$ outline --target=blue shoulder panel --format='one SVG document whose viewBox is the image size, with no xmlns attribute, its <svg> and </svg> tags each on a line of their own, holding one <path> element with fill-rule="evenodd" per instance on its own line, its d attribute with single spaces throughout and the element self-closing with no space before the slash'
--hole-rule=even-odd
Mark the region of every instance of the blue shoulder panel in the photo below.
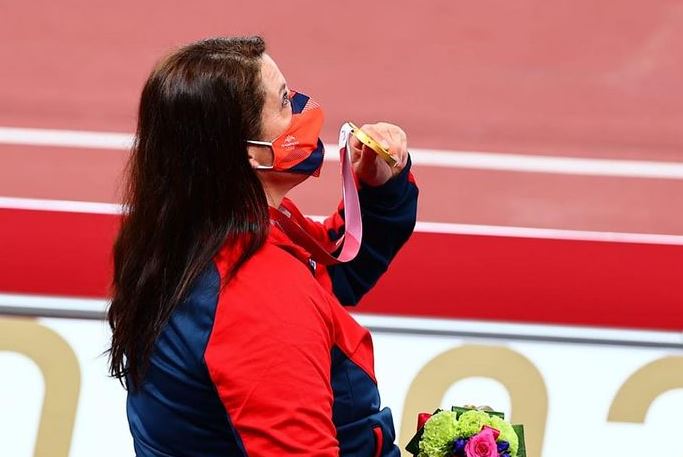
<svg viewBox="0 0 683 457">
<path fill-rule="evenodd" d="M 144 379 L 138 389 L 129 391 L 127 405 L 128 418 L 137 456 L 246 456 L 244 449 L 232 426 L 210 378 L 204 359 L 204 354 L 213 325 L 220 285 L 220 277 L 213 261 L 197 279 L 186 299 L 175 310 L 158 338 Z"/>
</svg>

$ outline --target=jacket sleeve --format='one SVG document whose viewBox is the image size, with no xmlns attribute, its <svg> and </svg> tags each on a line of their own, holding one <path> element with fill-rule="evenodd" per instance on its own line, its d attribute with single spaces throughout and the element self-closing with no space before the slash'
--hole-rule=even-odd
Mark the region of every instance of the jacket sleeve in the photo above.
<svg viewBox="0 0 683 457">
<path fill-rule="evenodd" d="M 288 279 L 270 280 L 284 268 L 293 268 L 274 264 L 272 270 L 263 275 L 251 290 L 233 290 L 221 295 L 213 330 L 204 356 L 210 376 L 227 413 L 236 441 L 241 444 L 244 456 L 338 457 L 339 449 L 332 417 L 333 396 L 330 383 L 331 351 L 333 332 L 328 311 L 318 305 L 319 299 L 301 290 L 301 285 Z"/>
<path fill-rule="evenodd" d="M 416 220 L 418 190 L 411 172 L 411 162 L 409 157 L 408 163 L 399 175 L 379 187 L 362 187 L 359 191 L 363 228 L 363 237 L 360 250 L 356 258 L 348 263 L 327 266 L 332 282 L 334 293 L 343 305 L 356 305 L 364 294 L 370 290 L 386 270 L 394 257 L 413 232 Z M 344 233 L 343 219 L 343 207 L 340 207 L 337 213 L 326 221 L 327 234 L 333 241 Z"/>
</svg>

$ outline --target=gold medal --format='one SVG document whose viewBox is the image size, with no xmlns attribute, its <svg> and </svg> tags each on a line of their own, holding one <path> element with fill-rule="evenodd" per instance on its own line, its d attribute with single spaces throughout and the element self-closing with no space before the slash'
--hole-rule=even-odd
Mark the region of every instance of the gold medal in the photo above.
<svg viewBox="0 0 683 457">
<path fill-rule="evenodd" d="M 352 129 L 351 133 L 364 145 L 370 148 L 392 167 L 399 165 L 397 161 L 389 152 L 389 150 L 383 147 L 367 133 L 352 123 L 348 122 Z"/>
</svg>

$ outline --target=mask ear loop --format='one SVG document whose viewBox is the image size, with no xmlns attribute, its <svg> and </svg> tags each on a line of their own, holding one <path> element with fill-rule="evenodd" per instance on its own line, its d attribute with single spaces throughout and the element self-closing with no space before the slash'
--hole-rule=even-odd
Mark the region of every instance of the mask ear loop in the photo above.
<svg viewBox="0 0 683 457">
<path fill-rule="evenodd" d="M 272 150 L 272 142 L 255 140 L 246 140 L 246 143 L 259 147 L 268 147 Z M 273 170 L 274 168 L 275 155 L 273 151 L 273 164 L 269 165 L 259 165 L 255 166 L 254 169 L 261 170 Z"/>
</svg>

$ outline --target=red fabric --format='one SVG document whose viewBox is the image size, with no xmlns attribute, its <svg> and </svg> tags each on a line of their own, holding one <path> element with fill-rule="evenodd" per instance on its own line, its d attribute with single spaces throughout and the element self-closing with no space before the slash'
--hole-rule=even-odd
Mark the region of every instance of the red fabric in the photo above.
<svg viewBox="0 0 683 457">
<path fill-rule="evenodd" d="M 338 331 L 336 332 L 335 345 L 356 365 L 360 368 L 376 383 L 376 379 L 374 371 L 374 356 L 373 345 L 370 333 L 356 322 L 346 309 L 337 303 L 338 305 L 332 308 L 335 327 Z"/>
<path fill-rule="evenodd" d="M 334 336 L 331 314 L 332 299 L 322 288 L 317 287 L 314 279 L 304 265 L 293 261 L 289 254 L 269 243 L 243 267 L 220 293 L 213 330 L 204 356 L 211 376 L 233 425 L 238 432 L 248 455 L 338 456 L 338 447 L 332 416 L 333 395 L 330 384 L 330 350 Z M 215 260 L 222 277 L 228 271 L 231 256 L 222 253 Z"/>
<path fill-rule="evenodd" d="M 312 259 L 319 263 L 327 265 L 331 265 L 339 263 L 339 259 L 331 254 L 336 249 L 328 247 L 329 243 L 321 243 L 306 230 L 298 220 L 293 216 L 288 215 L 285 210 L 280 210 L 270 207 L 270 217 L 271 223 L 277 226 L 296 244 L 306 250 Z"/>
<path fill-rule="evenodd" d="M 374 380 L 374 363 L 371 337 L 368 331 L 357 323 L 331 293 L 331 283 L 324 267 L 319 268 L 312 274 L 308 253 L 293 243 L 277 227 L 273 226 L 266 244 L 238 272 L 220 293 L 213 329 L 205 353 L 205 360 L 212 380 L 248 455 L 338 456 L 339 449 L 332 417 L 333 394 L 330 382 L 332 348 L 336 346 Z M 238 253 L 225 246 L 214 260 L 223 279 Z M 324 225 L 312 222 L 311 228 L 323 234 Z"/>
<path fill-rule="evenodd" d="M 323 223 L 316 222 L 305 216 L 301 212 L 291 200 L 284 198 L 282 201 L 281 206 L 288 210 L 296 221 L 300 225 L 305 229 L 322 245 L 329 250 L 333 250 L 336 246 L 335 240 L 330 239 L 329 232 L 331 230 L 337 233 L 344 227 L 344 220 L 339 212 L 343 210 L 343 204 L 339 203 L 338 211 L 335 211 L 331 216 L 327 217 Z"/>
<path fill-rule="evenodd" d="M 382 452 L 383 444 L 384 443 L 382 430 L 381 427 L 377 427 L 373 428 L 373 433 L 375 437 L 375 448 L 374 457 L 380 457 Z"/>
<path fill-rule="evenodd" d="M 357 324 L 350 314 L 338 304 L 333 308 L 336 327 L 345 330 L 337 334 L 336 345 L 344 354 L 364 371 L 375 382 L 373 348 L 371 338 L 367 330 Z M 286 208 L 296 220 L 298 224 L 304 228 L 324 246 L 331 250 L 335 244 L 329 237 L 330 230 L 336 233 L 343 229 L 344 221 L 339 211 L 343 211 L 343 204 L 339 204 L 339 209 L 321 223 L 304 216 L 292 201 L 284 198 L 281 205 Z M 315 276 L 318 282 L 332 295 L 332 282 L 325 266 L 318 264 L 315 268 Z M 275 236 L 280 237 L 281 247 L 287 250 L 295 250 L 302 261 L 307 261 L 307 253 L 298 246 L 294 245 L 282 234 L 275 233 Z"/>
</svg>

